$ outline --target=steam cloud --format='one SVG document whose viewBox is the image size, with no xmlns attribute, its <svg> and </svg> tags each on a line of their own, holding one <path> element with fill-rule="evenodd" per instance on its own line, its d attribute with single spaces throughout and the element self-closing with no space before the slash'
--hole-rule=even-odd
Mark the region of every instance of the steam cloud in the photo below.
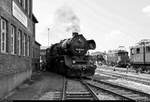
<svg viewBox="0 0 150 102">
<path fill-rule="evenodd" d="M 76 32 L 80 32 L 80 20 L 79 19 L 74 12 L 71 7 L 65 5 L 61 7 L 55 12 L 54 21 L 55 26 L 56 26 L 62 29 L 64 31 L 62 32 L 69 33 Z"/>
</svg>

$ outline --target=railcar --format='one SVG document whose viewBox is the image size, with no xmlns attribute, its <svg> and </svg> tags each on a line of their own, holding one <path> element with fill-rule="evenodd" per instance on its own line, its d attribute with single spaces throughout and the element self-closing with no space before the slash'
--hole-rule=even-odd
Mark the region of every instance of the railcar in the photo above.
<svg viewBox="0 0 150 102">
<path fill-rule="evenodd" d="M 93 40 L 86 40 L 84 36 L 75 32 L 72 37 L 73 38 L 65 39 L 63 40 L 58 43 L 54 44 L 47 49 L 46 50 L 46 69 L 49 71 L 57 73 L 70 77 L 89 77 L 93 76 L 95 72 L 96 66 L 90 59 L 90 56 L 86 54 L 88 50 L 94 50 L 96 47 L 95 41 Z"/>
<path fill-rule="evenodd" d="M 134 46 L 130 47 L 130 61 L 131 65 L 134 69 L 139 70 L 142 72 L 150 72 L 150 42 L 142 42 L 144 43 L 140 43 Z"/>
<path fill-rule="evenodd" d="M 120 67 L 127 67 L 127 66 L 129 63 L 129 59 L 128 52 L 125 50 L 115 50 L 113 51 L 109 51 L 106 55 L 107 57 L 106 62 L 108 65 Z"/>
</svg>

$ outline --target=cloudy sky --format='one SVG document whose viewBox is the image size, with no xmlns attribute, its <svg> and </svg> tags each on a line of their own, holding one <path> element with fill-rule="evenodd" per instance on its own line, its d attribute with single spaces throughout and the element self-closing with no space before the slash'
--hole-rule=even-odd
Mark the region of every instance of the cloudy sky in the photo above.
<svg viewBox="0 0 150 102">
<path fill-rule="evenodd" d="M 64 8 L 69 10 L 71 9 L 74 14 L 79 19 L 78 22 L 80 26 L 80 32 L 88 39 L 94 39 L 96 42 L 97 46 L 96 50 L 102 51 L 106 51 L 110 49 L 115 49 L 119 47 L 117 46 L 125 46 L 128 51 L 129 47 L 133 45 L 142 39 L 150 39 L 150 0 L 33 0 L 33 12 L 38 20 L 39 22 L 36 26 L 36 40 L 43 46 L 47 46 L 48 44 L 48 28 L 50 28 L 49 33 L 49 44 L 53 43 L 58 42 L 64 38 L 69 37 L 71 34 L 60 33 L 58 28 L 56 29 L 55 27 L 60 24 L 57 22 L 58 20 L 56 16 L 59 9 Z"/>
</svg>

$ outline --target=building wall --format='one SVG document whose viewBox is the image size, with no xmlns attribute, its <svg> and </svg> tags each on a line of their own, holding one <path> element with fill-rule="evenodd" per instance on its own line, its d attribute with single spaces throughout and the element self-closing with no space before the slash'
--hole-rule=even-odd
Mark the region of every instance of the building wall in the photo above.
<svg viewBox="0 0 150 102">
<path fill-rule="evenodd" d="M 35 41 L 33 52 L 33 56 L 32 61 L 33 71 L 38 71 L 40 68 L 40 44 Z"/>
<path fill-rule="evenodd" d="M 41 49 L 40 52 L 40 59 L 41 61 L 39 62 L 46 62 L 46 49 Z"/>
<path fill-rule="evenodd" d="M 34 42 L 33 33 L 33 28 L 34 23 L 32 20 L 32 0 L 25 0 L 28 1 L 30 3 L 29 12 L 28 12 L 27 8 L 28 8 L 26 4 L 26 9 L 23 8 L 19 2 L 21 0 L 0 0 L 0 21 L 5 20 L 6 20 L 7 24 L 6 23 L 7 27 L 6 36 L 7 34 L 6 41 L 6 52 L 3 53 L 2 50 L 3 43 L 2 42 L 2 28 L 1 28 L 3 23 L 0 23 L 0 98 L 1 98 L 8 94 L 9 92 L 10 91 L 21 83 L 28 78 L 30 78 L 30 77 L 32 73 L 32 58 L 33 52 L 32 50 Z M 16 5 L 27 19 L 27 26 L 24 25 L 13 13 L 13 3 Z M 18 36 L 18 33 L 19 29 L 22 33 L 21 40 L 21 47 L 19 48 Z M 12 40 L 11 34 L 12 30 L 11 28 L 13 24 L 14 28 L 15 27 L 14 40 Z M 25 33 L 26 35 L 25 43 L 25 47 L 22 46 L 24 46 L 23 37 Z M 14 53 L 12 53 L 12 41 L 14 41 Z M 19 53 L 19 50 L 20 48 L 21 53 Z M 29 52 L 28 54 L 28 50 L 29 48 Z M 15 11 L 18 12 L 20 11 Z M 28 45 L 29 42 L 29 47 Z"/>
</svg>

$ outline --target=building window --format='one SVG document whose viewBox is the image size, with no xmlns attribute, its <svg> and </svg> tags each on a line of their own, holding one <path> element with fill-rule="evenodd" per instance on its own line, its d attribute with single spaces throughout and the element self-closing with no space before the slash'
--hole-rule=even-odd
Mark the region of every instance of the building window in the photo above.
<svg viewBox="0 0 150 102">
<path fill-rule="evenodd" d="M 140 52 L 140 48 L 137 48 L 136 51 L 138 55 Z"/>
<path fill-rule="evenodd" d="M 28 56 L 29 54 L 28 55 L 29 44 L 27 36 L 28 35 L 24 33 L 23 38 L 23 54 L 24 56 Z"/>
<path fill-rule="evenodd" d="M 27 34 L 25 34 L 25 56 L 27 56 Z"/>
<path fill-rule="evenodd" d="M 18 32 L 18 55 L 21 55 L 21 35 L 22 33 L 20 29 Z"/>
<path fill-rule="evenodd" d="M 25 10 L 27 14 L 28 12 L 28 4 L 29 0 L 26 0 L 25 3 Z"/>
<path fill-rule="evenodd" d="M 11 41 L 10 46 L 11 50 L 11 54 L 15 54 L 15 30 L 16 30 L 15 26 L 11 25 Z"/>
<path fill-rule="evenodd" d="M 6 43 L 7 39 L 5 38 L 7 38 L 6 33 L 7 35 L 7 24 L 6 20 L 2 19 L 1 20 L 1 51 L 2 53 L 6 53 Z"/>
<path fill-rule="evenodd" d="M 27 34 L 24 34 L 23 37 L 23 56 L 25 56 L 25 41 L 26 43 L 25 39 L 25 35 Z"/>
<path fill-rule="evenodd" d="M 131 51 L 131 55 L 134 55 L 134 49 L 133 48 L 129 51 Z"/>
<path fill-rule="evenodd" d="M 150 46 L 147 46 L 146 48 L 146 52 L 150 52 Z"/>
<path fill-rule="evenodd" d="M 26 6 L 27 2 L 26 0 L 23 0 L 23 6 L 24 10 L 26 10 Z"/>
<path fill-rule="evenodd" d="M 30 0 L 28 0 L 27 5 L 27 12 L 29 16 L 30 14 Z"/>
<path fill-rule="evenodd" d="M 30 56 L 30 36 L 28 36 L 27 47 L 27 56 Z"/>
<path fill-rule="evenodd" d="M 18 1 L 21 5 L 21 0 L 19 0 Z"/>
<path fill-rule="evenodd" d="M 23 5 L 23 1 L 22 0 L 18 0 L 19 4 L 22 6 Z"/>
</svg>

